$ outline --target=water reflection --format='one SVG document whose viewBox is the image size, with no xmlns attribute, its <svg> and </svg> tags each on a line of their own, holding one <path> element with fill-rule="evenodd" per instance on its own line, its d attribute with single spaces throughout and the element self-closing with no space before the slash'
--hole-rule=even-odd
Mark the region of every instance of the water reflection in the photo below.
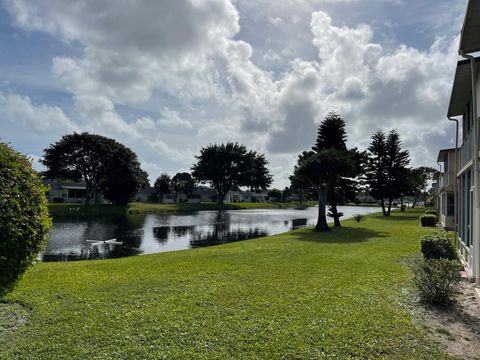
<svg viewBox="0 0 480 360">
<path fill-rule="evenodd" d="M 244 240 L 280 233 L 296 228 L 315 224 L 317 213 L 316 207 L 303 210 L 286 209 L 270 210 L 254 209 L 256 210 L 206 211 L 183 215 L 165 215 L 149 214 L 108 217 L 92 220 L 69 220 L 55 221 L 51 231 L 47 249 L 41 254 L 40 259 L 44 261 L 64 261 L 112 258 L 177 250 L 215 245 Z M 345 217 L 350 217 L 358 213 L 365 214 L 378 211 L 378 208 L 366 207 L 341 207 L 341 211 L 345 213 Z M 93 246 L 85 240 L 105 240 L 114 238 L 123 243 L 121 246 L 104 244 Z"/>
</svg>

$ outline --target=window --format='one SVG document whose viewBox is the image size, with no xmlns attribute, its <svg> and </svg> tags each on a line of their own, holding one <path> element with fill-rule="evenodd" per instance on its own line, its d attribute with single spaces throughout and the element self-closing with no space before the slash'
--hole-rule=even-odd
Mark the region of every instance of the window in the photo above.
<svg viewBox="0 0 480 360">
<path fill-rule="evenodd" d="M 446 215 L 449 216 L 454 216 L 454 194 L 452 193 L 448 193 L 447 196 L 447 210 Z"/>
<path fill-rule="evenodd" d="M 86 197 L 86 190 L 84 189 L 68 189 L 68 198 L 79 199 L 87 198 Z"/>
<path fill-rule="evenodd" d="M 471 102 L 469 101 L 466 106 L 465 111 L 463 115 L 463 124 L 462 128 L 463 132 L 463 139 L 466 139 L 473 125 L 473 108 Z"/>
</svg>

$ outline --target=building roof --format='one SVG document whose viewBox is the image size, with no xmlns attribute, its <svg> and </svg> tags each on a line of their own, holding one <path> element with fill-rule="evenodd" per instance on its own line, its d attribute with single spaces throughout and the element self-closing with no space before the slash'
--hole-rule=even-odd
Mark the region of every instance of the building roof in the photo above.
<svg viewBox="0 0 480 360">
<path fill-rule="evenodd" d="M 466 106 L 471 97 L 471 71 L 470 60 L 461 60 L 457 64 L 454 81 L 451 94 L 449 107 L 448 109 L 447 116 L 452 117 L 463 115 L 465 111 Z M 480 62 L 480 58 L 476 58 L 475 60 L 477 68 L 477 72 Z"/>
<path fill-rule="evenodd" d="M 69 185 L 62 185 L 59 187 L 66 189 L 70 189 L 85 190 L 86 188 L 86 186 L 79 185 L 75 186 Z"/>
<path fill-rule="evenodd" d="M 448 156 L 449 153 L 455 152 L 455 148 L 451 148 L 447 149 L 442 149 L 440 150 L 437 158 L 437 162 L 444 162 Z"/>
<path fill-rule="evenodd" d="M 475 52 L 480 51 L 480 0 L 468 0 L 467 8 L 462 29 L 461 34 L 459 49 L 461 51 L 463 50 L 466 54 Z"/>
</svg>

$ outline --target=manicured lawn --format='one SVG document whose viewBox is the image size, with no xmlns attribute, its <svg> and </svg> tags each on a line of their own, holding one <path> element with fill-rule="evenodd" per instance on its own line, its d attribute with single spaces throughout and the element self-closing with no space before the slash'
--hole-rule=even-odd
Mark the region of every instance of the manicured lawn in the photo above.
<svg viewBox="0 0 480 360">
<path fill-rule="evenodd" d="M 251 209 L 294 208 L 303 208 L 307 206 L 315 206 L 314 202 L 308 202 L 301 204 L 298 202 L 291 202 L 281 203 L 277 202 L 263 203 L 227 203 L 222 206 L 215 203 L 195 203 L 165 204 L 149 203 L 133 202 L 127 206 L 97 205 L 85 206 L 81 204 L 49 204 L 49 209 L 50 213 L 54 218 L 65 217 L 105 216 L 112 215 L 118 215 L 126 213 L 155 213 L 166 214 L 192 212 L 206 210 L 228 210 Z"/>
<path fill-rule="evenodd" d="M 313 233 L 308 229 L 296 230 L 285 234 L 213 247 L 112 260 L 65 263 L 40 263 L 28 272 L 9 299 L 26 305 L 31 309 L 27 323 L 10 332 L 4 332 L 0 342 L 0 359 L 47 359 L 154 359 L 167 358 L 242 359 L 246 358 L 327 359 L 354 359 L 379 358 L 402 359 L 441 359 L 446 357 L 425 335 L 420 325 L 415 323 L 409 315 L 402 296 L 411 275 L 403 260 L 418 251 L 418 238 L 424 230 L 419 227 L 418 215 L 424 211 L 415 209 L 406 213 L 394 212 L 390 219 L 377 215 L 367 216 L 364 222 L 344 221 L 344 227 L 328 234 Z"/>
</svg>

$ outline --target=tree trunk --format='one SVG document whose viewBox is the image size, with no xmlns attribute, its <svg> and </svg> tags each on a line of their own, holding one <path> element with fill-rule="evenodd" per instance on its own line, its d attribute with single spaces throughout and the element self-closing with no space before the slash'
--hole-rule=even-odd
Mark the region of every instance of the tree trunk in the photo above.
<svg viewBox="0 0 480 360">
<path fill-rule="evenodd" d="M 317 223 L 313 231 L 320 232 L 326 232 L 330 231 L 330 230 L 327 223 L 326 216 L 326 190 L 324 189 L 319 189 L 317 190 L 318 196 L 318 214 Z"/>
<path fill-rule="evenodd" d="M 401 212 L 405 212 L 405 210 L 403 202 L 403 196 L 400 200 L 400 206 Z"/>
<path fill-rule="evenodd" d="M 416 204 L 417 201 L 415 197 L 412 202 L 411 208 L 413 208 L 417 205 Z"/>
<path fill-rule="evenodd" d="M 330 206 L 334 221 L 334 225 L 335 227 L 339 227 L 341 226 L 340 221 L 340 217 L 337 209 L 337 205 L 336 203 L 332 203 Z"/>
<path fill-rule="evenodd" d="M 224 205 L 224 194 L 223 194 L 219 192 L 217 192 L 218 196 L 218 205 Z"/>
<path fill-rule="evenodd" d="M 390 216 L 391 212 L 391 208 L 393 199 L 389 198 L 388 211 L 387 215 Z"/>
<path fill-rule="evenodd" d="M 86 196 L 85 200 L 84 205 L 90 205 L 91 200 L 92 186 L 88 183 L 86 183 Z"/>
<path fill-rule="evenodd" d="M 385 203 L 383 198 L 381 198 L 381 204 L 382 212 L 384 216 L 388 216 L 387 215 L 385 207 Z"/>
</svg>

